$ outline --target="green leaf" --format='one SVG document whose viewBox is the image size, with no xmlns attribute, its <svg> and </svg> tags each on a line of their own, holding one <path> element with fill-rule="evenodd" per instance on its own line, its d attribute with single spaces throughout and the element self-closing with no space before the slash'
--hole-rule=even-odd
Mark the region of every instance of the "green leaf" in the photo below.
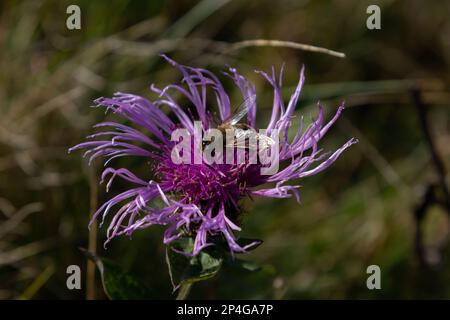
<svg viewBox="0 0 450 320">
<path fill-rule="evenodd" d="M 197 256 L 193 257 L 186 256 L 181 253 L 174 251 L 174 249 L 180 251 L 188 253 L 192 252 L 193 246 L 193 240 L 190 238 L 185 238 L 166 248 L 166 260 L 169 270 L 170 277 L 174 290 L 178 289 L 180 285 L 202 281 L 212 278 L 218 273 L 222 265 L 223 260 L 221 256 L 210 251 L 204 250 L 200 252 Z"/>
<path fill-rule="evenodd" d="M 253 272 L 260 271 L 262 268 L 258 263 L 251 261 L 239 259 L 235 258 L 236 259 L 229 258 L 231 259 L 227 259 L 227 266 L 231 268 L 232 269 L 240 270 L 244 270 L 249 272 Z"/>
<path fill-rule="evenodd" d="M 96 264 L 100 272 L 103 287 L 106 294 L 109 299 L 114 300 L 149 299 L 155 298 L 156 294 L 146 286 L 142 285 L 141 281 L 134 276 L 122 270 L 122 268 L 115 263 L 108 259 L 102 258 L 82 248 L 80 248 L 85 255 Z"/>
<path fill-rule="evenodd" d="M 244 247 L 251 244 L 257 242 L 253 246 L 247 249 L 247 251 L 251 251 L 254 250 L 260 246 L 263 242 L 263 240 L 256 239 L 250 238 L 238 238 L 236 242 L 242 247 Z"/>
<path fill-rule="evenodd" d="M 236 241 L 238 245 L 242 247 L 246 247 L 248 245 L 252 244 L 252 246 L 246 249 L 247 253 L 254 250 L 260 246 L 263 242 L 263 240 L 251 238 L 238 238 Z M 208 248 L 208 250 L 213 251 L 219 251 L 223 253 L 229 253 L 230 249 L 228 243 L 223 237 L 218 237 L 220 238 L 217 238 L 213 241 L 215 245 L 212 247 Z"/>
</svg>

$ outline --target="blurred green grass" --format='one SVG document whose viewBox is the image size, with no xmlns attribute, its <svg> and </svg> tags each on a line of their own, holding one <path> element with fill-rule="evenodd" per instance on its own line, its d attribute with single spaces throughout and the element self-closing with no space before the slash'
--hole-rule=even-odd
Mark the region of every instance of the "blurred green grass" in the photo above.
<svg viewBox="0 0 450 320">
<path fill-rule="evenodd" d="M 6 1 L 0 3 L 0 107 L 0 212 L 0 228 L 23 208 L 36 202 L 41 206 L 0 238 L 0 298 L 34 298 L 83 299 L 86 291 L 68 291 L 65 286 L 67 265 L 79 264 L 85 272 L 86 261 L 77 247 L 87 247 L 89 210 L 89 170 L 79 154 L 67 155 L 67 148 L 81 141 L 91 131 L 90 126 L 105 117 L 103 112 L 89 108 L 95 98 L 118 91 L 127 91 L 152 97 L 147 88 L 152 83 L 163 85 L 179 79 L 179 75 L 157 56 L 163 51 L 182 63 L 206 67 L 218 73 L 229 63 L 252 80 L 257 87 L 262 110 L 258 117 L 263 122 L 273 99 L 262 78 L 253 73 L 254 69 L 269 70 L 272 65 L 278 69 L 285 62 L 285 98 L 289 97 L 302 65 L 306 66 L 306 84 L 298 109 L 307 118 L 315 115 L 315 104 L 318 99 L 326 106 L 329 116 L 343 99 L 348 106 L 343 119 L 326 138 L 322 147 L 332 149 L 355 135 L 362 141 L 341 157 L 329 171 L 302 181 L 302 205 L 290 200 L 257 199 L 245 203 L 243 236 L 264 239 L 264 244 L 248 257 L 266 265 L 261 273 L 248 275 L 225 272 L 210 282 L 193 287 L 192 298 L 450 298 L 448 247 L 444 250 L 439 268 L 426 273 L 419 268 L 414 254 L 413 241 L 414 223 L 412 210 L 419 200 L 421 188 L 434 179 L 430 158 L 408 95 L 412 85 L 419 83 L 430 106 L 430 124 L 439 149 L 448 167 L 450 162 L 449 109 L 450 3 L 442 2 L 400 1 L 379 1 L 382 11 L 382 30 L 370 31 L 365 28 L 365 10 L 371 1 L 279 1 L 223 1 L 214 3 L 186 1 L 100 1 L 75 1 L 82 9 L 82 30 L 70 31 L 65 28 L 66 7 L 74 1 Z M 164 298 L 171 298 L 171 289 L 164 261 L 164 248 L 161 243 L 162 229 L 156 227 L 111 242 L 107 250 L 101 249 L 105 229 L 99 232 L 99 252 L 138 274 Z M 346 59 L 285 48 L 257 47 L 224 54 L 223 50 L 238 41 L 257 38 L 288 40 L 321 46 L 347 53 Z M 432 250 L 449 236 L 448 219 L 438 207 L 431 209 L 425 225 L 427 246 Z M 370 263 L 380 265 L 382 272 L 382 290 L 368 291 L 365 285 L 367 267 Z M 143 176 L 151 177 L 145 162 L 138 159 L 122 159 L 115 164 L 131 166 Z M 105 298 L 97 277 L 97 298 Z M 109 198 L 100 186 L 99 203 Z M 36 278 L 43 274 L 43 280 L 36 289 Z M 230 96 L 237 100 L 237 92 L 231 91 Z M 118 183 L 115 190 L 125 186 Z"/>
</svg>

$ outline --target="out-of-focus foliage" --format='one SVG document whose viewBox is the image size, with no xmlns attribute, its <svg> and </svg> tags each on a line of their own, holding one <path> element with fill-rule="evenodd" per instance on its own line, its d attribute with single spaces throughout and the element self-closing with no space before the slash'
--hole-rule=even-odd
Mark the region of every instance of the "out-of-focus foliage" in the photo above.
<svg viewBox="0 0 450 320">
<path fill-rule="evenodd" d="M 256 200 L 247 202 L 242 236 L 263 239 L 265 243 L 247 257 L 264 266 L 259 272 L 245 273 L 230 270 L 222 272 L 219 277 L 193 287 L 191 296 L 198 298 L 450 298 L 448 247 L 444 245 L 442 259 L 435 269 L 425 272 L 419 268 L 414 253 L 413 240 L 414 230 L 413 207 L 420 201 L 421 191 L 435 176 L 410 97 L 412 85 L 418 85 L 428 106 L 432 133 L 441 155 L 450 168 L 450 95 L 448 91 L 450 68 L 450 3 L 443 1 L 378 1 L 382 14 L 382 30 L 366 29 L 366 8 L 372 1 L 200 1 L 58 1 L 54 0 L 22 1 L 3 0 L 0 4 L 0 203 L 0 298 L 38 298 L 83 299 L 86 285 L 79 291 L 66 289 L 67 265 L 78 264 L 85 275 L 86 258 L 77 247 L 88 247 L 88 223 L 92 199 L 102 202 L 107 197 L 101 185 L 96 192 L 94 177 L 101 169 L 98 163 L 90 170 L 79 154 L 67 155 L 67 148 L 79 142 L 90 133 L 90 125 L 106 117 L 102 111 L 89 108 L 94 98 L 118 91 L 127 91 L 151 97 L 148 87 L 152 83 L 163 85 L 178 79 L 180 75 L 157 56 L 163 51 L 181 63 L 206 67 L 214 71 L 224 70 L 227 64 L 236 67 L 256 84 L 262 110 L 269 109 L 272 99 L 262 78 L 253 73 L 254 69 L 270 70 L 272 64 L 277 70 L 285 63 L 284 84 L 288 87 L 296 84 L 301 66 L 305 63 L 307 79 L 299 110 L 307 118 L 316 115 L 315 103 L 319 100 L 332 112 L 340 101 L 346 100 L 348 108 L 338 126 L 329 134 L 323 147 L 340 145 L 350 136 L 357 136 L 361 142 L 343 155 L 332 169 L 315 177 L 302 181 L 302 205 L 293 200 Z M 99 229 L 98 254 L 112 259 L 145 280 L 147 286 L 160 293 L 159 298 L 172 298 L 172 290 L 165 262 L 165 249 L 161 242 L 162 230 L 154 227 L 114 241 L 103 250 L 104 229 Z M 231 43 L 257 38 L 287 40 L 316 45 L 345 52 L 347 59 L 286 48 L 252 47 L 230 52 Z M 446 213 L 436 207 L 428 213 L 424 226 L 429 258 L 436 260 L 436 248 L 445 243 L 449 231 Z M 76 2 L 82 10 L 82 30 L 66 30 L 66 7 Z M 366 287 L 366 267 L 372 264 L 380 265 L 382 272 L 382 290 L 369 291 Z M 148 164 L 138 159 L 123 159 L 115 163 L 126 163 L 142 176 L 152 177 Z M 105 298 L 98 273 L 96 298 Z M 257 116 L 262 121 L 270 116 L 262 112 Z M 238 92 L 230 92 L 231 96 L 238 102 Z M 118 183 L 112 193 L 124 186 Z"/>
</svg>

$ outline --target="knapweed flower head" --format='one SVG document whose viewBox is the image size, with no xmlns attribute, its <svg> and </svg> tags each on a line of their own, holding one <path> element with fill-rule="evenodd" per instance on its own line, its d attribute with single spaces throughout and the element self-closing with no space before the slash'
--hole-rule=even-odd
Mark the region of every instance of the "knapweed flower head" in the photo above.
<svg viewBox="0 0 450 320">
<path fill-rule="evenodd" d="M 299 201 L 299 180 L 323 171 L 335 162 L 342 152 L 357 141 L 353 138 L 335 151 L 325 153 L 318 149 L 319 142 L 339 117 L 343 109 L 342 104 L 330 121 L 325 122 L 323 107 L 318 104 L 318 117 L 308 126 L 303 128 L 303 118 L 294 114 L 304 81 L 304 71 L 302 67 L 299 82 L 286 105 L 282 98 L 282 69 L 277 77 L 273 68 L 271 74 L 256 70 L 273 88 L 273 102 L 271 115 L 265 128 L 265 138 L 277 131 L 276 147 L 271 153 L 276 152 L 280 167 L 278 171 L 269 175 L 261 174 L 261 168 L 267 165 L 260 162 L 228 163 L 181 163 L 174 161 L 173 151 L 178 142 L 171 138 L 176 130 L 183 129 L 194 137 L 197 123 L 202 131 L 218 127 L 214 117 L 218 117 L 220 123 L 226 123 L 233 115 L 234 106 L 219 79 L 208 70 L 180 65 L 166 56 L 162 56 L 182 73 L 181 83 L 169 85 L 161 89 L 153 85 L 150 89 L 158 95 L 157 100 L 150 101 L 140 96 L 126 93 L 117 93 L 111 98 L 100 98 L 96 100 L 97 104 L 128 120 L 129 124 L 114 122 L 96 123 L 95 128 L 108 129 L 89 136 L 89 141 L 77 145 L 69 150 L 87 149 L 84 155 L 89 157 L 89 161 L 99 157 L 106 157 L 105 167 L 115 158 L 126 156 L 142 157 L 149 160 L 148 177 L 138 177 L 130 169 L 107 167 L 102 174 L 102 181 L 108 179 L 106 187 L 108 192 L 114 179 L 118 176 L 134 186 L 113 197 L 97 209 L 91 222 L 101 216 L 102 223 L 109 214 L 113 215 L 107 231 L 107 242 L 118 235 L 131 235 L 134 231 L 154 225 L 165 225 L 164 243 L 168 244 L 188 235 L 194 239 L 193 251 L 187 254 L 196 255 L 203 249 L 214 244 L 217 239 L 225 240 L 232 253 L 243 253 L 259 242 L 242 245 L 238 243 L 236 233 L 241 230 L 241 211 L 240 202 L 243 198 L 256 196 L 276 198 L 288 198 L 293 196 Z M 232 67 L 225 74 L 231 79 L 247 104 L 245 112 L 244 126 L 239 129 L 242 134 L 256 129 L 256 120 L 258 97 L 254 86 Z M 256 139 L 263 140 L 261 135 L 255 134 Z M 292 129 L 295 120 L 299 128 Z"/>
</svg>

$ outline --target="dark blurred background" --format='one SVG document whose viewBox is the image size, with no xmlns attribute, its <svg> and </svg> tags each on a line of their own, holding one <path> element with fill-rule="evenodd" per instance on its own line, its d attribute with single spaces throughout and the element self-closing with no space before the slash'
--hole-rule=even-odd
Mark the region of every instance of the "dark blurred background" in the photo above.
<svg viewBox="0 0 450 320">
<path fill-rule="evenodd" d="M 450 64 L 450 1 L 239 1 L 235 0 L 171 1 L 60 1 L 52 0 L 22 1 L 2 0 L 0 6 L 0 299 L 84 299 L 86 295 L 86 259 L 78 248 L 87 248 L 89 235 L 87 226 L 92 208 L 109 197 L 104 191 L 104 185 L 96 186 L 101 163 L 88 167 L 80 153 L 67 155 L 67 150 L 92 132 L 91 126 L 106 117 L 101 110 L 89 108 L 97 97 L 125 91 L 152 97 L 148 89 L 151 82 L 161 86 L 180 79 L 180 75 L 157 55 L 162 51 L 181 63 L 208 68 L 217 73 L 231 64 L 256 84 L 261 111 L 258 119 L 266 119 L 272 102 L 272 91 L 254 69 L 270 70 L 272 65 L 278 70 L 285 62 L 284 95 L 287 100 L 297 82 L 301 65 L 306 65 L 306 84 L 297 110 L 307 118 L 317 115 L 316 102 L 321 100 L 329 118 L 343 99 L 348 107 L 339 122 L 322 142 L 323 149 L 335 149 L 353 135 L 361 142 L 350 149 L 327 171 L 301 182 L 302 204 L 298 205 L 293 199 L 247 201 L 242 236 L 264 239 L 264 244 L 244 258 L 254 260 L 264 266 L 261 272 L 248 274 L 225 271 L 213 280 L 194 286 L 191 296 L 195 298 L 265 298 L 269 299 L 326 298 L 450 298 L 449 215 L 438 202 L 445 197 L 442 172 L 436 171 L 423 123 L 425 119 L 437 156 L 450 168 L 450 93 L 448 87 Z M 162 242 L 162 228 L 153 227 L 113 241 L 104 251 L 105 228 L 98 230 L 97 254 L 110 258 L 140 277 L 156 292 L 155 298 L 172 298 Z M 343 52 L 347 55 L 346 59 L 284 47 L 233 47 L 233 43 L 251 39 L 276 39 L 315 45 Z M 83 277 L 82 290 L 66 289 L 66 267 L 75 264 L 81 266 Z M 70 31 L 66 27 L 66 7 L 75 3 L 81 8 L 82 29 Z M 366 268 L 372 264 L 380 265 L 382 290 L 368 290 Z M 366 7 L 376 3 L 381 9 L 381 30 L 368 30 Z M 122 159 L 115 164 L 130 166 L 144 177 L 152 175 L 143 159 Z M 97 273 L 93 297 L 105 299 Z M 238 91 L 223 77 L 232 98 L 238 103 Z M 414 213 L 424 202 L 426 209 L 419 225 Z M 430 185 L 436 185 L 436 194 L 427 201 L 426 192 Z M 413 102 L 414 89 L 420 96 L 420 101 Z M 127 185 L 118 183 L 114 191 L 122 190 Z M 420 241 L 416 241 L 418 225 L 422 232 Z"/>
</svg>

